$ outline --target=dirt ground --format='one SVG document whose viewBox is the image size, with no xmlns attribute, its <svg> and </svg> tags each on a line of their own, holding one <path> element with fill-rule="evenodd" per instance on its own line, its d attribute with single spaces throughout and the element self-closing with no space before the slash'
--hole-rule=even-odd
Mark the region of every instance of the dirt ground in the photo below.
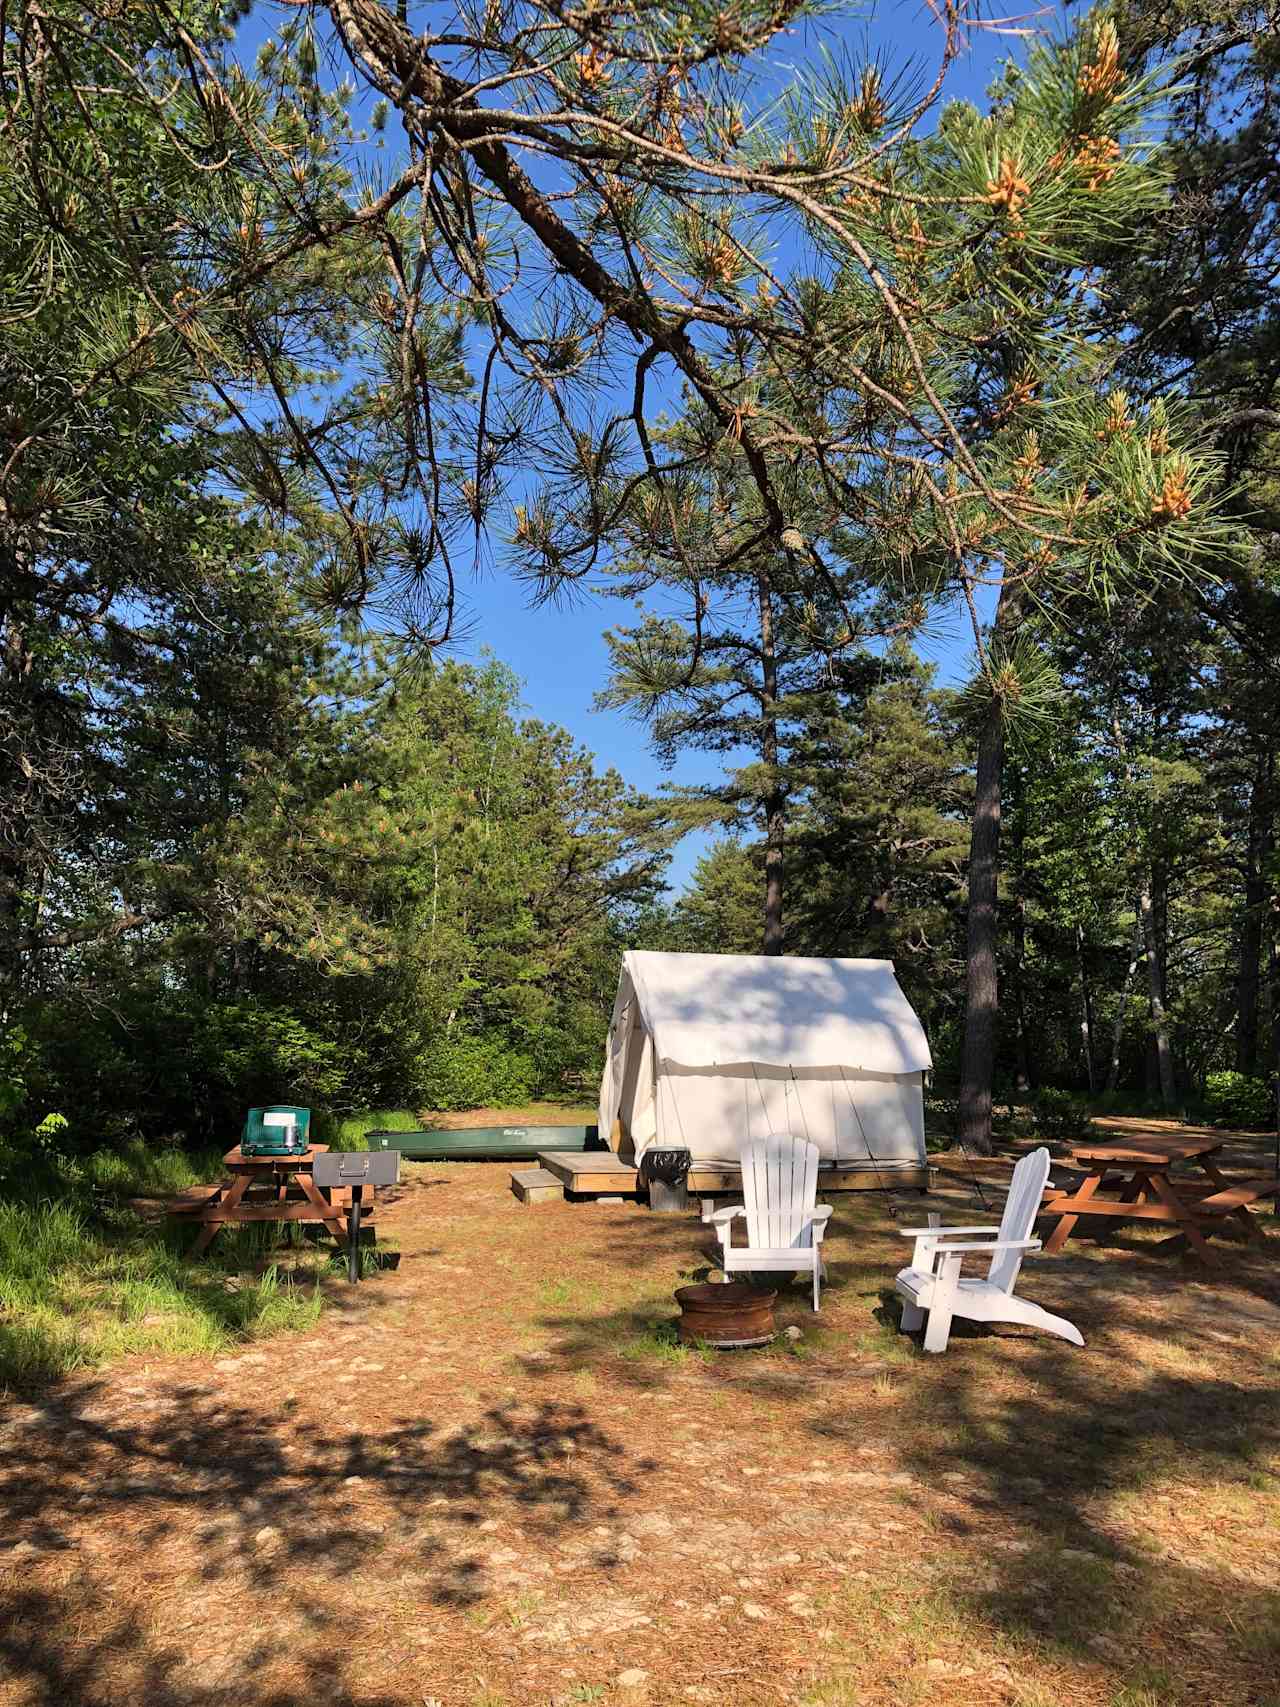
<svg viewBox="0 0 1280 1707">
<path fill-rule="evenodd" d="M 837 1195 L 822 1315 L 812 1316 L 800 1285 L 780 1297 L 777 1320 L 802 1334 L 765 1352 L 683 1353 L 670 1343 L 671 1290 L 708 1267 L 709 1235 L 694 1216 L 656 1216 L 637 1203 L 519 1205 L 508 1191 L 508 1164 L 416 1164 L 380 1220 L 402 1260 L 353 1290 L 334 1278 L 334 1305 L 306 1337 L 281 1338 L 218 1361 L 116 1366 L 0 1412 L 0 1703 L 158 1707 L 529 1707 L 552 1703 L 776 1703 L 1041 1707 L 1280 1706 L 1280 1230 L 1268 1214 L 1264 1246 L 1215 1242 L 1222 1260 L 1206 1273 L 1132 1230 L 1026 1264 L 1021 1290 L 1080 1324 L 1085 1350 L 1018 1329 L 956 1331 L 947 1355 L 930 1359 L 897 1332 L 891 1280 L 911 1249 L 895 1232 L 936 1206 L 954 1223 L 996 1220 L 1008 1163 L 983 1166 L 983 1207 L 964 1159 L 945 1157 L 935 1196 Z"/>
</svg>

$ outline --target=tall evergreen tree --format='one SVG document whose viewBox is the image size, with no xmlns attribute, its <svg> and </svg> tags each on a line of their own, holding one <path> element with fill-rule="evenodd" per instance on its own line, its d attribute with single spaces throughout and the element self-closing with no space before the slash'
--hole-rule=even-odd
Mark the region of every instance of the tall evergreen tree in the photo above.
<svg viewBox="0 0 1280 1707">
<path fill-rule="evenodd" d="M 1241 1072 L 1254 1073 L 1261 1063 L 1264 996 L 1273 1014 L 1280 1013 L 1280 990 L 1268 990 L 1266 967 L 1274 958 L 1276 894 L 1273 866 L 1279 804 L 1275 787 L 1276 682 L 1280 677 L 1280 581 L 1275 549 L 1280 500 L 1274 469 L 1280 433 L 1280 323 L 1273 284 L 1280 259 L 1280 178 L 1276 101 L 1280 23 L 1271 5 L 1224 6 L 1219 0 L 1184 0 L 1158 6 L 1135 0 L 1118 11 L 1127 64 L 1136 74 L 1173 51 L 1183 55 L 1163 159 L 1170 176 L 1171 217 L 1146 227 L 1138 242 L 1100 247 L 1097 259 L 1108 284 L 1095 303 L 1095 324 L 1110 336 L 1120 332 L 1115 371 L 1138 395 L 1179 395 L 1195 413 L 1203 439 L 1220 445 L 1233 508 L 1251 547 L 1219 565 L 1216 581 L 1202 584 L 1197 597 L 1209 632 L 1207 713 L 1222 725 L 1212 773 L 1227 790 L 1236 904 L 1234 996 L 1235 1065 Z"/>
<path fill-rule="evenodd" d="M 932 687 L 932 673 L 899 644 L 877 665 L 877 676 L 845 705 L 843 718 L 813 732 L 815 745 L 808 753 L 812 785 L 796 830 L 795 866 L 801 900 L 795 938 L 804 952 L 892 958 L 913 1001 L 929 1021 L 938 1059 L 950 1056 L 960 1010 L 955 996 L 963 967 L 955 930 L 963 889 L 967 818 L 972 786 L 956 726 L 953 695 Z"/>
<path fill-rule="evenodd" d="M 692 610 L 692 622 L 651 610 L 640 626 L 608 633 L 612 679 L 598 701 L 608 708 L 626 707 L 648 723 L 659 757 L 672 768 L 684 747 L 717 753 L 730 768 L 723 785 L 673 791 L 687 823 L 717 822 L 736 832 L 762 832 L 762 953 L 781 954 L 787 941 L 784 917 L 785 851 L 788 827 L 812 776 L 800 749 L 811 748 L 870 665 L 856 650 L 857 638 L 876 621 L 854 569 L 828 559 L 821 577 L 795 555 L 772 547 L 751 480 L 730 446 L 717 448 L 717 432 L 695 445 L 686 431 L 669 435 L 674 453 L 712 458 L 706 482 L 689 473 L 679 480 L 671 508 L 644 500 L 623 517 L 615 551 L 620 585 L 679 613 Z M 783 469 L 777 479 L 796 495 L 793 514 L 804 504 L 794 472 Z M 693 411 L 685 429 L 712 426 L 703 411 Z"/>
</svg>

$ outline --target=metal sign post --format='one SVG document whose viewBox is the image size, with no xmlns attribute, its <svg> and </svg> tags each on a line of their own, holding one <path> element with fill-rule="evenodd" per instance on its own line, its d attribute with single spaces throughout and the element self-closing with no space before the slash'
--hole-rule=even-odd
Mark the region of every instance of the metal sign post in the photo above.
<svg viewBox="0 0 1280 1707">
<path fill-rule="evenodd" d="M 363 1188 L 395 1185 L 399 1180 L 400 1154 L 396 1151 L 328 1153 L 315 1156 L 314 1183 L 321 1189 L 350 1188 L 351 1201 L 347 1216 L 348 1271 L 350 1283 L 358 1283 L 360 1276 L 360 1253 L 359 1246 Z"/>
</svg>

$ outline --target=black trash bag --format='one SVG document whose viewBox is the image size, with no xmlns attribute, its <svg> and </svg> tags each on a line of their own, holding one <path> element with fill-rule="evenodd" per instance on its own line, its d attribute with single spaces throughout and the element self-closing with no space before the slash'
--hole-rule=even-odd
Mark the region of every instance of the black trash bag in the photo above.
<svg viewBox="0 0 1280 1707">
<path fill-rule="evenodd" d="M 691 1151 L 687 1148 L 652 1148 L 645 1151 L 640 1161 L 639 1174 L 642 1184 L 649 1185 L 655 1181 L 675 1187 L 685 1186 L 692 1162 Z"/>
</svg>

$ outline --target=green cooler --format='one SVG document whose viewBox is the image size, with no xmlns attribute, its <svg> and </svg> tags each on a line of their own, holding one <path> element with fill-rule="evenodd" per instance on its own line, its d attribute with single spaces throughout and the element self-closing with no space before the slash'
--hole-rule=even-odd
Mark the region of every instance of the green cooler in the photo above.
<svg viewBox="0 0 1280 1707">
<path fill-rule="evenodd" d="M 247 1156 L 294 1156 L 304 1154 L 309 1146 L 310 1109 L 286 1105 L 271 1105 L 266 1107 L 250 1109 L 244 1125 L 241 1141 L 241 1152 Z"/>
</svg>

